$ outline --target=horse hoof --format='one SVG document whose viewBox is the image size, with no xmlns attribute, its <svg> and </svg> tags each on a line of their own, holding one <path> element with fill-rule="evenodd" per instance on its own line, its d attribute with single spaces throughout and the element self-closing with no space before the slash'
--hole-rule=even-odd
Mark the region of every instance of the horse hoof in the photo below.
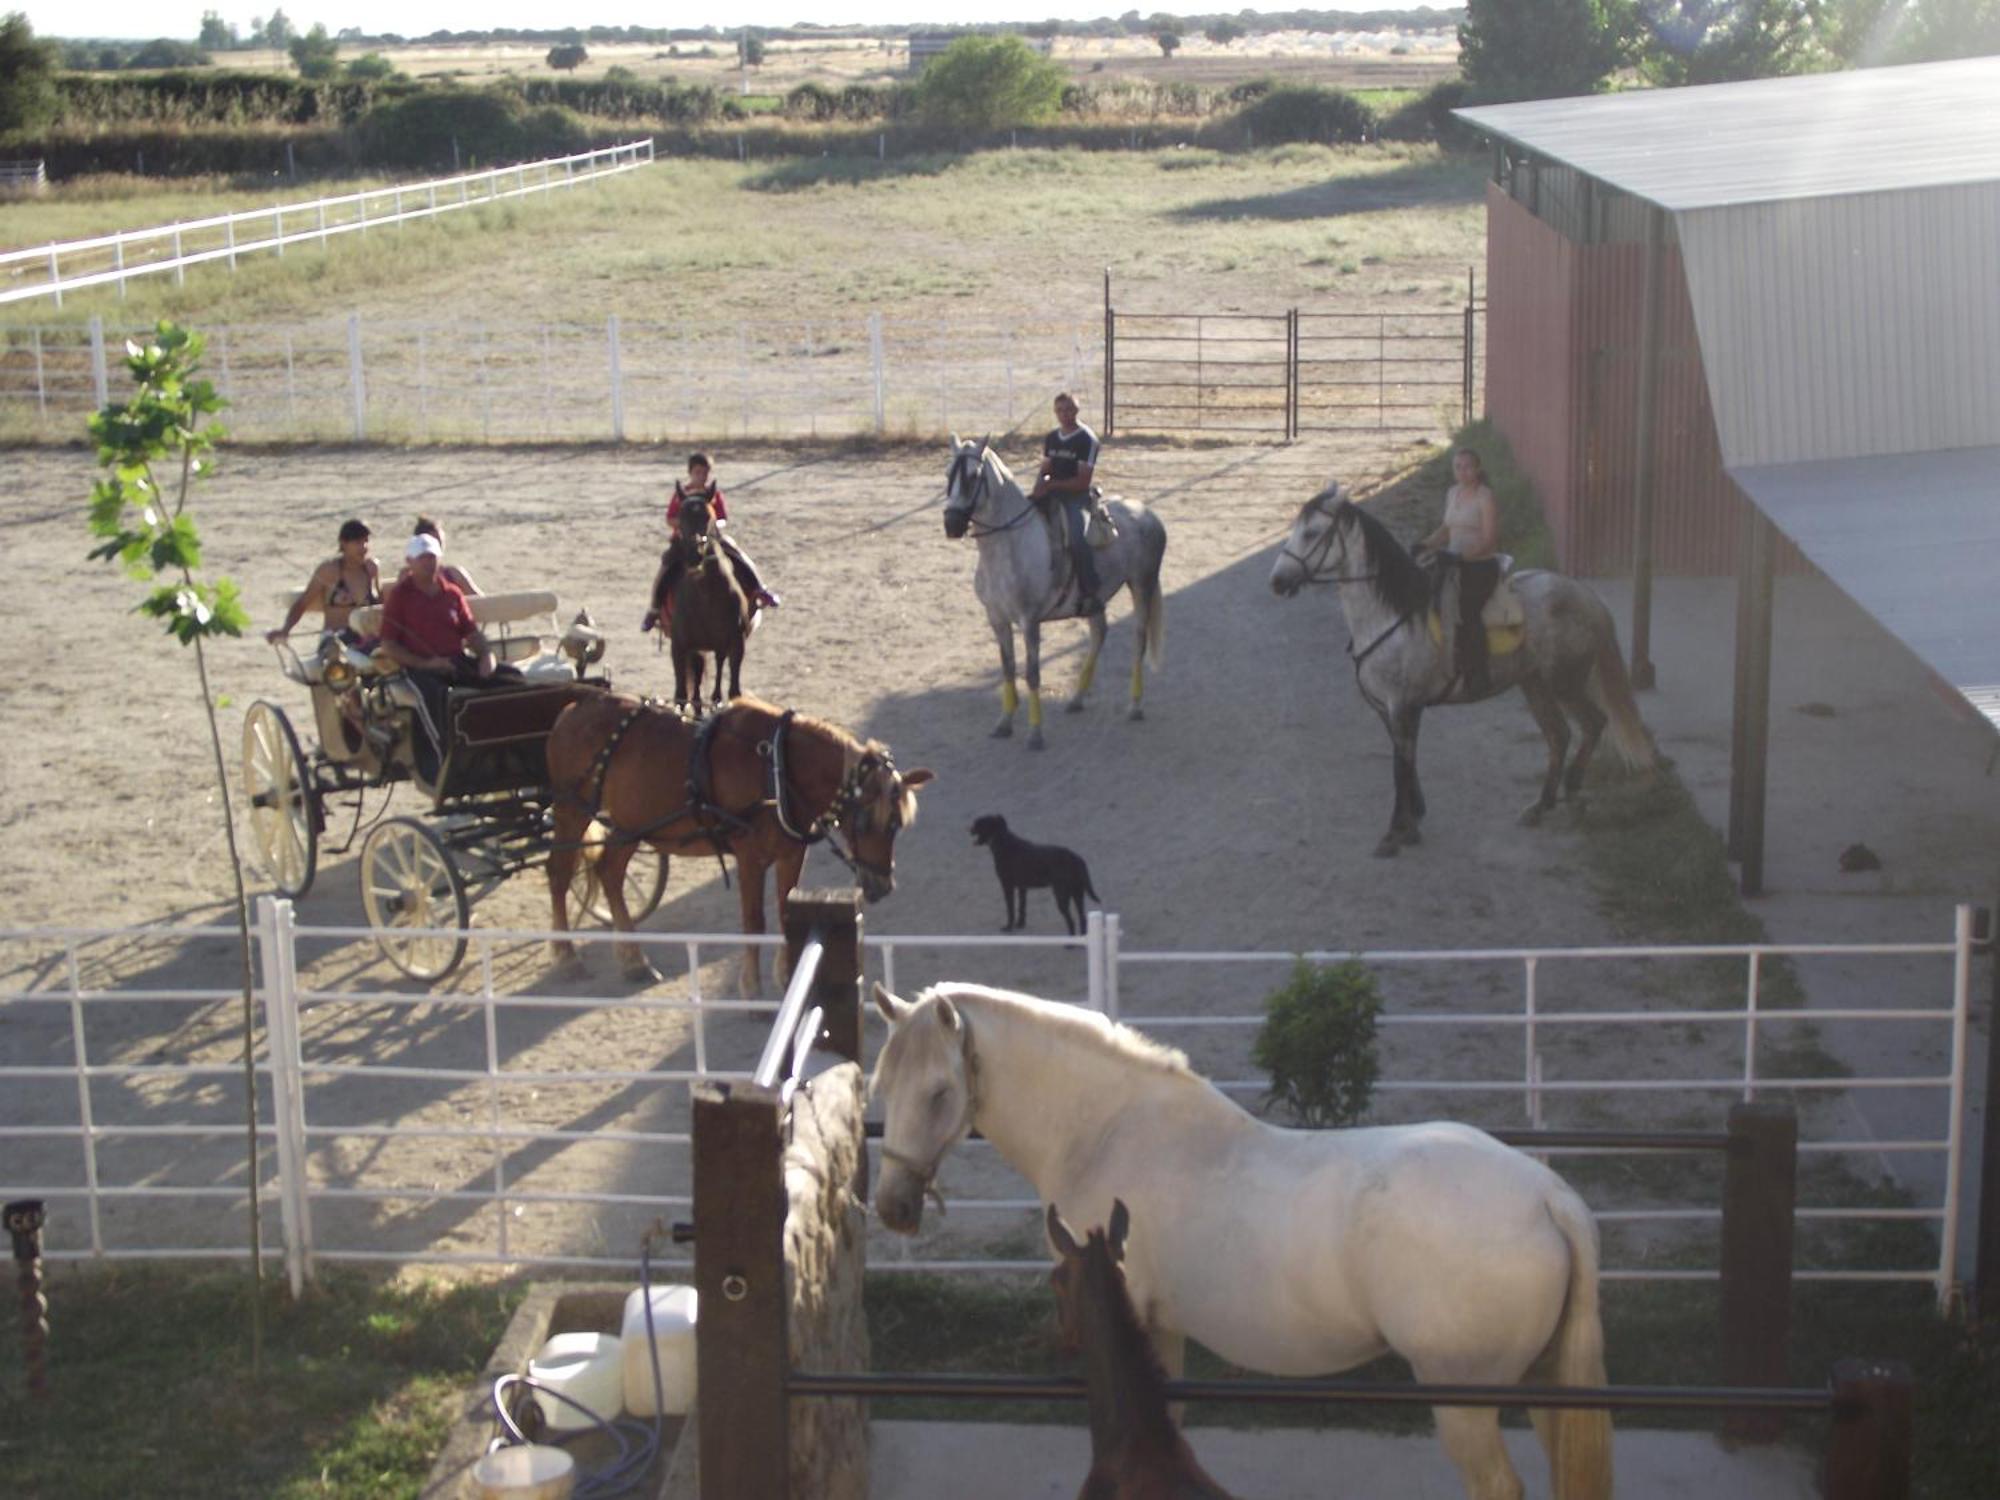
<svg viewBox="0 0 2000 1500">
<path fill-rule="evenodd" d="M 1144 720 L 1145 716 L 1143 708 L 1135 703 L 1129 709 L 1126 715 L 1127 722 L 1136 722 Z"/>
<path fill-rule="evenodd" d="M 552 972 L 556 977 L 568 979 L 585 977 L 588 968 L 574 947 L 553 955 Z"/>
<path fill-rule="evenodd" d="M 1405 846 L 1414 846 L 1419 845 L 1423 842 L 1420 828 L 1413 825 L 1403 833 L 1401 841 Z"/>
<path fill-rule="evenodd" d="M 625 965 L 623 972 L 625 977 L 631 983 L 644 986 L 649 986 L 660 982 L 663 977 L 658 969 L 649 962 L 643 960 L 638 963 Z"/>
<path fill-rule="evenodd" d="M 1037 728 L 1032 730 L 1027 740 L 1027 749 L 1038 751 L 1045 749 L 1045 741 L 1041 730 Z"/>
<path fill-rule="evenodd" d="M 991 730 L 990 737 L 998 739 L 1010 738 L 1014 732 L 1012 722 L 1004 719 Z"/>
<path fill-rule="evenodd" d="M 1545 806 L 1538 802 L 1524 809 L 1519 818 L 1519 825 L 1525 827 L 1534 827 L 1539 826 L 1546 810 Z"/>
<path fill-rule="evenodd" d="M 1384 836 L 1373 851 L 1375 858 L 1382 859 L 1394 857 L 1399 853 L 1401 842 L 1398 836 L 1394 834 Z"/>
<path fill-rule="evenodd" d="M 1080 697 L 1066 701 L 1064 712 L 1073 714 L 1082 712 L 1086 706 L 1085 701 Z"/>
</svg>

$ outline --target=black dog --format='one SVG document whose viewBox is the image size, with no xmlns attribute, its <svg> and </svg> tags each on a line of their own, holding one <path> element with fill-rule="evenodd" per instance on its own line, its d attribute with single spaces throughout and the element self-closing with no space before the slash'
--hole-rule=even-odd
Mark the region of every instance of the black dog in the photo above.
<svg viewBox="0 0 2000 1500">
<path fill-rule="evenodd" d="M 1010 831 L 1003 816 L 988 814 L 975 819 L 970 829 L 974 842 L 990 847 L 1007 907 L 1007 920 L 1003 932 L 1025 927 L 1027 890 L 1050 887 L 1071 936 L 1085 925 L 1083 896 L 1099 900 L 1083 858 L 1067 848 L 1030 843 Z"/>
</svg>

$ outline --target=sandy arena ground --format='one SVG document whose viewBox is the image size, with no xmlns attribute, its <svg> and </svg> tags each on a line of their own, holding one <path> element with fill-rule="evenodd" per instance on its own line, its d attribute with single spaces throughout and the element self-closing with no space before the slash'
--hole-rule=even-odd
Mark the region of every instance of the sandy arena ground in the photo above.
<svg viewBox="0 0 2000 1500">
<path fill-rule="evenodd" d="M 989 858 L 966 837 L 973 816 L 998 810 L 1025 834 L 1080 849 L 1129 950 L 1577 945 L 1614 936 L 1593 907 L 1570 819 L 1530 832 L 1515 825 L 1540 776 L 1540 739 L 1518 701 L 1433 716 L 1422 758 L 1431 811 L 1425 847 L 1388 863 L 1369 858 L 1391 799 L 1388 745 L 1348 680 L 1344 629 L 1330 590 L 1279 602 L 1266 585 L 1275 547 L 1295 505 L 1330 476 L 1384 473 L 1395 452 L 1327 443 L 1259 448 L 1113 447 L 1105 469 L 1111 487 L 1155 505 L 1167 524 L 1167 669 L 1149 682 L 1144 723 L 1121 717 L 1133 632 L 1120 600 L 1091 707 L 1060 713 L 1084 637 L 1074 624 L 1048 632 L 1049 750 L 994 739 L 996 654 L 971 587 L 973 544 L 947 542 L 938 523 L 943 451 L 741 450 L 720 455 L 737 528 L 788 601 L 753 639 L 744 686 L 888 741 L 901 765 L 938 772 L 898 850 L 899 889 L 866 917 L 871 935 L 989 932 L 1003 919 Z M 458 1067 L 463 1081 L 317 1073 L 308 1079 L 316 1182 L 468 1196 L 317 1204 L 314 1238 L 330 1250 L 483 1252 L 495 1246 L 494 1211 L 471 1200 L 496 1177 L 530 1193 L 684 1194 L 684 1152 L 606 1133 L 686 1128 L 681 1083 L 569 1081 L 579 1069 L 688 1069 L 694 1041 L 684 1014 L 501 1005 L 495 1027 L 501 1068 L 556 1076 L 489 1087 L 480 1007 L 431 1003 L 360 940 L 306 939 L 305 983 L 371 999 L 310 1005 L 301 1019 L 309 1065 Z M 0 880 L 10 924 L 213 923 L 225 908 L 222 840 L 190 658 L 129 615 L 138 587 L 84 558 L 88 455 L 17 451 L 0 515 L 10 541 L 12 639 L 49 643 L 0 681 Z M 670 665 L 637 634 L 674 462 L 653 451 L 524 449 L 239 453 L 199 500 L 211 565 L 240 579 L 261 627 L 276 621 L 275 595 L 303 580 L 346 515 L 369 518 L 388 551 L 418 511 L 436 515 L 485 587 L 549 587 L 609 624 L 616 684 L 649 693 L 671 689 Z M 144 1134 L 105 1141 L 99 1167 L 106 1184 L 242 1185 L 228 943 L 115 941 L 84 947 L 76 976 L 87 989 L 212 989 L 215 1000 L 90 1005 L 92 1063 L 205 1062 L 215 1077 L 105 1077 L 92 1088 L 98 1124 L 204 1123 L 226 1134 L 212 1141 Z M 1678 1024 L 1610 1037 L 1581 1028 L 1542 1041 L 1550 1076 L 1729 1074 L 1730 1048 Z M 1125 1014 L 1253 1013 L 1284 965 L 1126 968 Z M 1520 1079 L 1519 1031 L 1432 1025 L 1384 1034 L 1385 1077 Z M 651 1207 L 516 1204 L 507 1228 L 513 1252 L 629 1259 Z M 1081 953 L 906 951 L 896 958 L 899 988 L 947 975 L 1083 997 Z M 225 1204 L 108 1202 L 107 1243 L 180 1246 L 241 1243 L 240 1215 Z M 1519 1010 L 1519 965 L 1383 973 L 1393 1009 Z M 214 652 L 232 777 L 243 708 L 261 696 L 287 707 L 311 744 L 303 693 L 283 680 L 261 639 Z M 1673 981 L 1603 965 L 1543 969 L 1544 1007 L 1685 1003 Z M 494 992 L 571 998 L 629 994 L 600 948 L 584 981 L 553 979 L 539 943 L 492 947 Z M 728 934 L 737 908 L 712 862 L 679 861 L 652 930 Z M 0 1060 L 64 1068 L 73 1054 L 65 1005 L 0 1009 Z M 1032 1216 L 969 1212 L 902 1255 L 948 1240 L 960 1251 L 1028 1252 Z M 1382 1094 L 1378 1118 L 1448 1113 L 1519 1124 L 1519 1094 Z M 45 1138 L 8 1146 L 9 1187 L 81 1182 L 75 1142 Z M 403 1141 L 343 1132 L 399 1123 L 466 1132 L 494 1116 L 579 1137 L 493 1148 L 467 1133 Z M 1214 1077 L 1249 1078 L 1249 1030 L 1160 1030 Z M 325 854 L 301 924 L 360 922 L 354 860 Z M 477 904 L 477 928 L 545 927 L 546 890 L 530 871 Z M 60 948 L 15 941 L 0 952 L 0 986 L 60 993 L 68 977 Z M 54 1075 L 8 1087 L 9 1120 L 74 1123 L 75 1083 Z M 712 1017 L 704 1040 L 710 1066 L 743 1066 L 761 1037 L 750 1018 Z M 956 1196 L 1017 1197 L 1021 1187 L 968 1153 L 947 1174 Z M 1549 1098 L 1548 1123 L 1627 1124 L 1634 1111 L 1571 1094 Z M 703 950 L 704 994 L 733 995 L 734 948 Z M 1688 1123 L 1720 1116 L 1715 1097 L 1663 1100 L 1650 1118 Z M 58 1202 L 52 1247 L 85 1244 L 80 1200 Z M 687 993 L 685 954 L 669 949 L 655 998 Z M 476 955 L 445 990 L 476 1001 L 483 975 Z M 1061 931 L 1046 894 L 1035 895 L 1030 931 Z M 806 883 L 841 884 L 844 870 L 816 854 Z M 1652 1253 L 1610 1233 L 1611 1259 Z M 389 811 L 422 811 L 407 788 Z"/>
</svg>

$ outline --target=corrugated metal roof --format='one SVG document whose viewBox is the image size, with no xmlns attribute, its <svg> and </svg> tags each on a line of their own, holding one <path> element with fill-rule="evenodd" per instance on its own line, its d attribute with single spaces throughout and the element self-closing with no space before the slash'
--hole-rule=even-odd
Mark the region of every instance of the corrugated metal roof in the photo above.
<svg viewBox="0 0 2000 1500">
<path fill-rule="evenodd" d="M 2000 55 L 1954 61 L 1673 89 L 1658 89 L 1463 109 L 1454 112 L 1480 131 L 1566 164 L 1669 211 L 2000 180 Z"/>
<path fill-rule="evenodd" d="M 1757 506 L 1827 575 L 1995 726 L 2000 728 L 2000 591 L 1993 582 L 2000 551 L 2000 446 L 1875 457 L 1733 467 L 1728 471 Z"/>
</svg>

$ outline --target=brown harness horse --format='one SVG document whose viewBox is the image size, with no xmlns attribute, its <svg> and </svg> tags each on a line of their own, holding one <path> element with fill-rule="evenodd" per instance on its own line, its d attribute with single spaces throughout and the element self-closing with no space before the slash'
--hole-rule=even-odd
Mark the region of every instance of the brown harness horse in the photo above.
<svg viewBox="0 0 2000 1500">
<path fill-rule="evenodd" d="M 609 825 L 600 864 L 601 883 L 620 933 L 634 930 L 624 891 L 624 873 L 638 842 L 651 844 L 665 860 L 674 853 L 735 856 L 744 933 L 763 934 L 765 871 L 776 867 L 780 923 L 811 844 L 824 841 L 854 872 L 866 899 L 877 901 L 893 890 L 893 848 L 897 832 L 916 816 L 916 789 L 934 778 L 928 769 L 898 772 L 887 747 L 832 724 L 741 697 L 697 725 L 664 706 L 606 692 L 579 700 L 561 713 L 547 744 L 549 784 L 555 790 L 553 846 L 548 865 L 555 931 L 569 931 L 567 904 L 575 862 L 593 819 Z M 628 977 L 643 981 L 658 977 L 636 945 L 620 944 Z M 742 963 L 746 994 L 762 991 L 758 949 L 748 947 Z M 558 961 L 574 960 L 574 944 L 555 942 Z"/>
<path fill-rule="evenodd" d="M 1064 1346 L 1082 1355 L 1090 1418 L 1093 1464 L 1077 1500 L 1230 1500 L 1229 1494 L 1204 1471 L 1170 1416 L 1165 1390 L 1166 1374 L 1131 1302 L 1121 1263 L 1131 1218 L 1123 1200 L 1115 1200 L 1109 1228 L 1091 1230 L 1080 1247 L 1053 1203 L 1047 1209 L 1047 1235 L 1062 1259 L 1051 1274 Z"/>
</svg>

